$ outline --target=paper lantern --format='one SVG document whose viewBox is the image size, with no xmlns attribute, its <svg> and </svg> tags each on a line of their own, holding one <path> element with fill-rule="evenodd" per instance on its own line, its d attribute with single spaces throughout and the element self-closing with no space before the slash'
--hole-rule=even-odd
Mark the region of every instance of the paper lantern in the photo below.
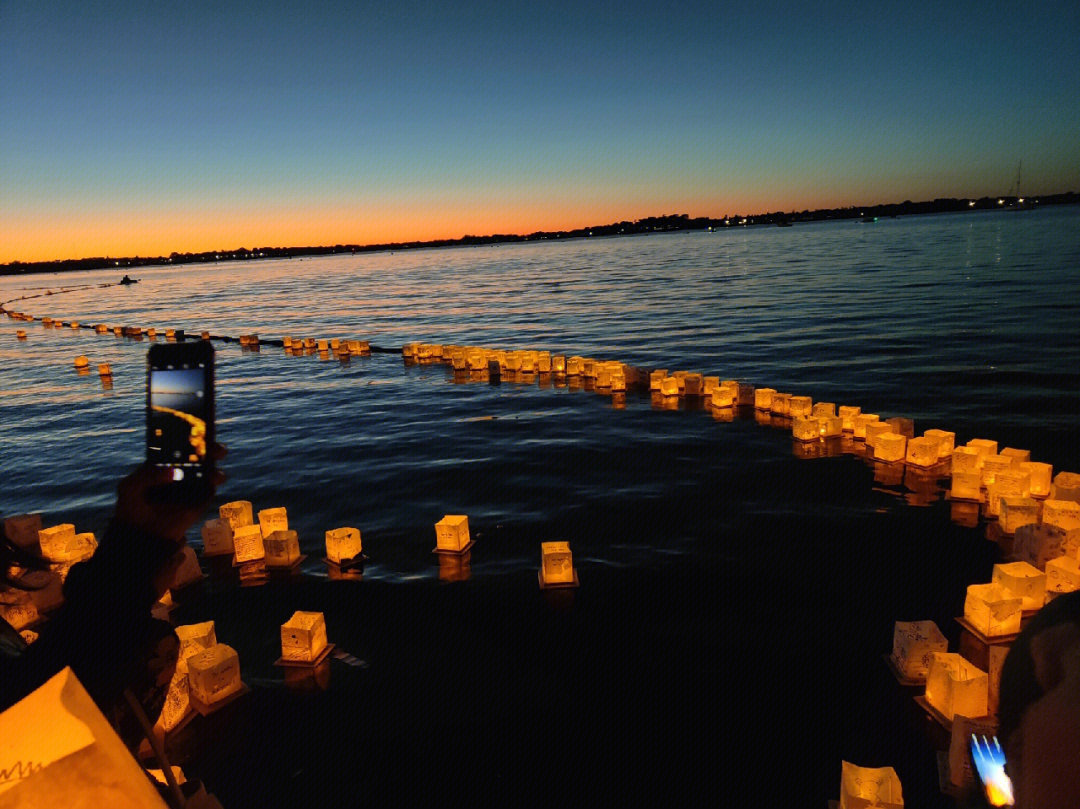
<svg viewBox="0 0 1080 809">
<path fill-rule="evenodd" d="M 925 468 L 936 465 L 940 461 L 939 452 L 939 441 L 933 438 L 924 437 L 908 439 L 905 460 L 909 464 Z"/>
<path fill-rule="evenodd" d="M 181 549 L 182 559 L 173 576 L 168 588 L 177 590 L 202 579 L 203 574 L 193 547 L 186 545 Z"/>
<path fill-rule="evenodd" d="M 905 437 L 910 438 L 914 437 L 914 423 L 912 419 L 903 417 L 893 417 L 886 420 L 886 423 L 890 425 L 892 431 Z"/>
<path fill-rule="evenodd" d="M 813 416 L 830 418 L 837 417 L 836 407 L 835 403 L 829 402 L 818 402 L 813 404 L 811 413 Z"/>
<path fill-rule="evenodd" d="M 1021 598 L 1021 610 L 1029 611 L 1041 609 L 1045 602 L 1046 586 L 1046 574 L 1025 561 L 1007 563 L 994 564 L 992 576 L 992 584 L 997 585 L 1011 598 Z"/>
<path fill-rule="evenodd" d="M 885 432 L 875 436 L 873 444 L 875 459 L 891 463 L 904 461 L 906 454 L 907 437 L 893 432 Z"/>
<path fill-rule="evenodd" d="M 471 544 L 469 532 L 468 519 L 466 515 L 446 515 L 435 524 L 436 540 L 436 550 L 441 551 L 460 552 L 468 549 Z"/>
<path fill-rule="evenodd" d="M 1069 556 L 1060 556 L 1046 562 L 1045 568 L 1047 594 L 1058 594 L 1080 590 L 1080 563 L 1076 558 Z"/>
<path fill-rule="evenodd" d="M 356 527 L 343 527 L 326 531 L 325 536 L 327 559 L 336 564 L 341 564 L 355 559 L 361 556 L 362 546 L 361 532 Z"/>
<path fill-rule="evenodd" d="M 987 714 L 996 717 L 998 713 L 1000 694 L 1001 671 L 1010 647 L 1008 644 L 990 645 L 987 650 L 988 654 L 988 689 Z"/>
<path fill-rule="evenodd" d="M 981 476 L 979 472 L 959 472 L 953 471 L 951 478 L 950 496 L 954 498 L 977 501 L 981 501 L 983 497 L 981 486 Z"/>
<path fill-rule="evenodd" d="M 15 545 L 34 554 L 40 551 L 39 538 L 39 531 L 43 528 L 41 515 L 36 513 L 16 515 L 4 519 L 4 534 Z"/>
<path fill-rule="evenodd" d="M 1013 460 L 1013 465 L 1017 465 L 1021 463 L 1030 462 L 1031 458 L 1030 450 L 1011 448 L 1013 447 L 1006 447 L 1000 451 L 1000 455 L 1008 457 Z"/>
<path fill-rule="evenodd" d="M 96 333 L 100 334 L 104 334 L 109 331 L 109 327 L 105 324 L 97 324 L 94 328 Z"/>
<path fill-rule="evenodd" d="M 954 449 L 951 456 L 951 471 L 953 474 L 960 473 L 980 473 L 980 487 L 981 485 L 981 466 L 983 455 L 975 448 L 965 446 L 961 446 Z"/>
<path fill-rule="evenodd" d="M 913 622 L 896 622 L 894 626 L 893 646 L 890 658 L 898 672 L 907 679 L 925 681 L 933 652 L 947 652 L 948 641 L 933 621 L 926 620 Z"/>
<path fill-rule="evenodd" d="M 74 363 L 74 368 L 87 368 L 89 364 L 88 358 L 84 355 L 80 355 L 75 358 Z"/>
<path fill-rule="evenodd" d="M 1020 526 L 1028 524 L 1038 524 L 1040 505 L 1038 501 L 1028 497 L 1004 495 L 999 499 L 999 523 L 1003 531 L 1007 534 L 1014 534 Z"/>
<path fill-rule="evenodd" d="M 1020 629 L 1022 599 L 1007 592 L 999 585 L 992 583 L 986 584 L 972 584 L 967 587 L 964 605 L 964 617 L 971 626 L 985 637 L 994 637 L 1018 633 Z"/>
<path fill-rule="evenodd" d="M 926 701 L 950 722 L 959 714 L 970 717 L 983 717 L 987 715 L 988 703 L 988 674 L 975 666 L 958 654 L 935 652 L 932 657 L 927 677 Z"/>
<path fill-rule="evenodd" d="M 250 501 L 233 501 L 235 502 L 225 503 L 219 507 L 219 517 L 227 521 L 234 530 L 243 526 L 248 526 L 253 524 L 253 516 L 252 505 Z"/>
<path fill-rule="evenodd" d="M 567 373 L 567 357 L 559 354 L 553 354 L 551 360 L 552 373 L 562 375 Z"/>
<path fill-rule="evenodd" d="M 791 393 L 777 392 L 772 395 L 770 407 L 770 412 L 777 415 L 784 416 L 788 416 L 790 412 L 790 405 Z"/>
<path fill-rule="evenodd" d="M 193 656 L 209 649 L 217 644 L 214 620 L 204 622 L 176 626 L 175 631 L 179 641 L 179 647 L 177 668 L 186 673 L 188 669 L 187 660 Z"/>
<path fill-rule="evenodd" d="M 954 787 L 961 788 L 970 787 L 976 774 L 972 771 L 970 748 L 972 735 L 994 737 L 998 731 L 996 719 L 991 716 L 977 717 L 967 717 L 962 714 L 956 714 L 953 719 L 948 752 L 948 769 L 949 781 Z"/>
<path fill-rule="evenodd" d="M 887 433 L 893 432 L 891 427 L 887 422 L 877 421 L 866 423 L 864 430 L 864 439 L 867 447 L 873 447 L 877 436 Z"/>
<path fill-rule="evenodd" d="M 929 429 L 924 432 L 924 437 L 938 440 L 939 458 L 943 460 L 951 457 L 955 444 L 955 433 L 948 431 L 937 429 Z"/>
<path fill-rule="evenodd" d="M 264 538 L 268 537 L 272 532 L 288 530 L 288 522 L 286 509 L 282 507 L 278 507 L 260 510 L 258 513 L 259 524 Z"/>
<path fill-rule="evenodd" d="M 703 395 L 707 397 L 711 396 L 713 392 L 720 387 L 720 376 L 703 376 Z"/>
<path fill-rule="evenodd" d="M 296 611 L 288 621 L 281 626 L 282 661 L 315 662 L 328 645 L 325 620 L 322 612 L 314 612 Z"/>
<path fill-rule="evenodd" d="M 1029 485 L 1031 497 L 1045 497 L 1049 496 L 1052 479 L 1052 464 L 1026 461 L 1018 464 L 1018 468 L 1029 475 Z"/>
<path fill-rule="evenodd" d="M 15 631 L 20 631 L 37 623 L 41 617 L 36 605 L 27 592 L 19 590 L 10 590 L 5 592 L 0 592 L 0 617 L 8 623 Z"/>
<path fill-rule="evenodd" d="M 572 563 L 572 554 L 569 548 L 568 542 L 562 541 L 541 542 L 542 564 L 539 574 L 540 582 L 542 587 L 555 586 L 571 586 L 577 584 L 577 576 Z"/>
<path fill-rule="evenodd" d="M 598 362 L 593 358 L 583 357 L 581 360 L 581 376 L 589 378 L 595 378 Z"/>
<path fill-rule="evenodd" d="M 843 432 L 853 432 L 854 428 L 854 418 L 861 414 L 861 406 L 839 406 L 837 410 L 837 415 L 842 419 Z"/>
<path fill-rule="evenodd" d="M 1045 570 L 1048 562 L 1067 553 L 1066 530 L 1058 526 L 1045 524 L 1021 524 L 1016 530 L 1012 550 L 1013 559 L 1026 562 L 1039 570 Z"/>
<path fill-rule="evenodd" d="M 297 531 L 285 529 L 273 531 L 263 539 L 266 564 L 267 568 L 287 568 L 292 566 L 300 560 L 300 552 Z"/>
<path fill-rule="evenodd" d="M 27 331 L 20 329 L 16 331 L 16 336 L 18 340 L 27 340 Z"/>
<path fill-rule="evenodd" d="M 975 438 L 968 441 L 966 445 L 970 448 L 975 448 L 981 455 L 994 455 L 998 454 L 998 442 L 992 440 Z"/>
<path fill-rule="evenodd" d="M 842 761 L 842 773 L 840 791 L 839 809 L 901 809 L 904 805 L 900 781 L 893 767 L 871 768 L 858 766 L 846 761 Z"/>
<path fill-rule="evenodd" d="M 738 393 L 737 388 L 729 386 L 721 386 L 712 391 L 709 401 L 711 406 L 715 408 L 733 408 L 738 397 Z"/>
<path fill-rule="evenodd" d="M 772 396 L 777 390 L 767 387 L 763 387 L 754 389 L 754 407 L 758 410 L 769 410 L 771 406 Z"/>
<path fill-rule="evenodd" d="M 808 417 L 812 415 L 812 407 L 813 405 L 811 397 L 805 396 L 793 396 L 789 399 L 788 406 L 788 415 L 793 418 L 800 417 Z"/>
<path fill-rule="evenodd" d="M 256 525 L 246 525 L 233 528 L 234 563 L 238 564 L 258 560 L 265 558 L 264 538 L 260 526 Z"/>
<path fill-rule="evenodd" d="M 64 559 L 70 544 L 74 542 L 75 534 L 75 526 L 71 524 L 61 524 L 38 530 L 38 542 L 42 555 L 47 559 L 58 561 Z"/>
<path fill-rule="evenodd" d="M 1042 524 L 1053 525 L 1068 531 L 1080 528 L 1080 502 L 1069 500 L 1048 499 L 1043 502 L 1042 515 Z"/>
<path fill-rule="evenodd" d="M 792 421 L 792 434 L 794 439 L 798 441 L 816 441 L 820 439 L 820 434 L 819 419 L 812 417 L 795 417 Z"/>
<path fill-rule="evenodd" d="M 984 487 L 991 485 L 996 481 L 998 473 L 1009 470 L 1013 463 L 1012 459 L 1007 456 L 997 454 L 989 455 L 991 454 L 983 455 L 981 468 L 982 474 L 982 482 Z"/>
<path fill-rule="evenodd" d="M 866 440 L 866 429 L 869 424 L 877 423 L 881 420 L 878 414 L 859 413 L 859 415 L 852 418 L 853 430 L 853 438 Z"/>
<path fill-rule="evenodd" d="M 218 643 L 203 651 L 194 654 L 187 660 L 190 694 L 193 699 L 198 701 L 204 708 L 211 708 L 242 690 L 238 655 L 233 648 L 225 644 Z"/>
<path fill-rule="evenodd" d="M 233 527 L 227 519 L 215 518 L 205 522 L 201 530 L 201 534 L 203 542 L 203 556 L 209 556 L 225 555 L 234 553 L 233 538 Z"/>
<path fill-rule="evenodd" d="M 579 376 L 582 372 L 582 364 L 583 358 L 577 355 L 566 357 L 566 374 L 569 376 Z"/>
<path fill-rule="evenodd" d="M 1060 472 L 1054 477 L 1051 489 L 1050 497 L 1059 500 L 1070 500 L 1074 502 L 1080 502 L 1080 474 L 1069 472 Z"/>
<path fill-rule="evenodd" d="M 671 376 L 665 376 L 661 383 L 660 393 L 666 397 L 671 397 L 678 396 L 679 392 L 678 378 Z"/>
</svg>

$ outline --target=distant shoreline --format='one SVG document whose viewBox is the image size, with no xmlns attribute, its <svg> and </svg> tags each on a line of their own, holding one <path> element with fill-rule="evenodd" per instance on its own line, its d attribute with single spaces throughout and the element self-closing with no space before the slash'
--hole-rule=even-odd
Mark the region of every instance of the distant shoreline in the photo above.
<svg viewBox="0 0 1080 809">
<path fill-rule="evenodd" d="M 940 213 L 1014 209 L 1024 210 L 1056 205 L 1080 203 L 1080 194 L 1072 191 L 1060 194 L 1026 197 L 940 198 L 930 201 L 897 203 L 789 212 L 780 211 L 753 215 L 734 215 L 717 218 L 704 217 L 690 218 L 687 214 L 667 215 L 586 227 L 565 231 L 539 231 L 525 235 L 516 234 L 466 235 L 456 239 L 449 239 L 363 245 L 343 244 L 328 246 L 243 248 L 187 253 L 174 252 L 167 256 L 143 257 L 92 257 L 33 262 L 14 261 L 0 266 L 0 275 L 16 275 L 47 272 L 65 272 L 161 265 L 286 258 L 335 254 L 349 254 L 457 246 L 466 246 L 694 230 L 714 230 L 745 226 L 784 226 L 796 223 L 854 219 L 873 221 L 882 218 Z"/>
</svg>

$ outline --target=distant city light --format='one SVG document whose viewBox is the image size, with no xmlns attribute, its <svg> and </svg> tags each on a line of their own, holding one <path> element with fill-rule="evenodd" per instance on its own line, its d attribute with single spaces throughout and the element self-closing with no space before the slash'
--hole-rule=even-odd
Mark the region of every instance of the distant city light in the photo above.
<svg viewBox="0 0 1080 809">
<path fill-rule="evenodd" d="M 973 200 L 969 200 L 968 203 L 969 207 L 974 207 L 976 204 L 977 203 Z"/>
<path fill-rule="evenodd" d="M 1004 199 L 1000 198 L 997 201 L 999 205 L 1003 205 L 1004 203 Z"/>
</svg>

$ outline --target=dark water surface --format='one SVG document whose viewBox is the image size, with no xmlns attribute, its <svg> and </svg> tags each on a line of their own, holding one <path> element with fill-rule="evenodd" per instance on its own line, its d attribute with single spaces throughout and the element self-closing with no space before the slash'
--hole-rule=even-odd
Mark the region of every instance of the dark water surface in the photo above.
<svg viewBox="0 0 1080 809">
<path fill-rule="evenodd" d="M 454 588 L 420 586 L 439 579 L 432 524 L 447 513 L 467 513 L 476 544 L 460 604 L 487 586 L 540 637 L 566 630 L 582 648 L 607 636 L 620 665 L 636 660 L 656 683 L 666 652 L 641 642 L 659 624 L 668 643 L 686 629 L 670 656 L 701 700 L 618 690 L 628 703 L 660 699 L 643 748 L 669 750 L 666 767 L 692 762 L 701 784 L 704 803 L 763 791 L 815 806 L 837 796 L 841 756 L 867 766 L 896 765 L 911 806 L 939 800 L 931 750 L 916 719 L 882 701 L 899 690 L 879 658 L 891 645 L 892 621 L 932 618 L 952 637 L 967 583 L 988 581 L 996 550 L 981 527 L 954 521 L 949 502 L 855 456 L 800 458 L 789 432 L 739 412 L 728 422 L 700 409 L 657 410 L 646 395 L 629 393 L 622 408 L 597 393 L 557 385 L 460 383 L 444 365 L 405 366 L 397 353 L 340 362 L 218 343 L 218 435 L 230 450 L 220 502 L 247 498 L 257 509 L 284 505 L 309 557 L 302 570 L 320 580 L 323 532 L 347 524 L 360 528 L 370 563 L 364 573 L 365 599 L 408 586 L 434 611 L 453 610 Z M 87 323 L 184 328 L 216 334 L 364 339 L 379 347 L 425 342 L 540 349 L 711 374 L 914 420 L 917 434 L 932 426 L 1025 449 L 1057 471 L 1080 471 L 1080 207 L 823 224 L 184 267 L 137 268 L 137 286 L 98 288 L 121 271 L 0 279 L 2 301 L 70 286 L 83 288 L 9 304 L 7 308 Z M 42 511 L 47 523 L 74 522 L 78 530 L 102 531 L 120 477 L 142 454 L 146 342 L 2 319 L 0 323 L 0 471 L 3 514 Z M 220 640 L 236 643 L 247 678 L 267 684 L 254 698 L 274 704 L 281 674 L 268 665 L 277 625 L 249 641 L 248 610 L 273 612 L 273 588 L 210 586 Z M 582 582 L 575 608 L 593 624 L 550 625 L 534 614 L 540 541 L 568 539 Z M 326 604 L 332 639 L 361 648 L 371 637 L 333 612 L 342 590 L 304 580 Z M 113 389 L 71 368 L 77 353 L 114 367 Z M 615 706 L 590 718 L 607 726 L 607 741 L 636 738 Z M 527 782 L 524 751 L 499 771 Z M 349 675 L 334 679 L 340 701 L 357 700 Z M 588 604 L 591 577 L 597 592 L 622 601 Z M 761 757 L 787 763 L 765 778 Z M 521 686 L 551 687 L 535 674 Z M 735 760 L 742 774 L 719 776 Z M 681 759 L 677 738 L 694 752 Z"/>
</svg>

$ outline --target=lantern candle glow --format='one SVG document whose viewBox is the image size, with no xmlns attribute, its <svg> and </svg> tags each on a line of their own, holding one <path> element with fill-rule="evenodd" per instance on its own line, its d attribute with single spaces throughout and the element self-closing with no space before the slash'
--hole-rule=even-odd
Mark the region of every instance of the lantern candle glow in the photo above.
<svg viewBox="0 0 1080 809">
<path fill-rule="evenodd" d="M 925 700 L 951 723 L 957 713 L 969 717 L 982 717 L 987 714 L 989 682 L 987 672 L 979 669 L 959 654 L 937 652 L 933 654 L 927 677 Z"/>
</svg>

